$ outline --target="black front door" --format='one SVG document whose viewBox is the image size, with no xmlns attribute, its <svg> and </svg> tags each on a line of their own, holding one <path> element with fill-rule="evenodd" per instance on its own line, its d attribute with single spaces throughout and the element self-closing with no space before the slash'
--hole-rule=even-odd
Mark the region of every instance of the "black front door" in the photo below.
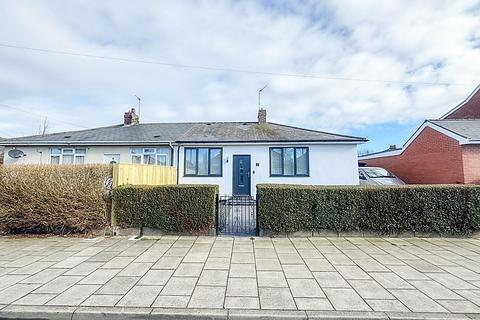
<svg viewBox="0 0 480 320">
<path fill-rule="evenodd" d="M 233 155 L 233 195 L 250 195 L 250 186 L 251 182 L 250 177 L 250 155 Z"/>
</svg>

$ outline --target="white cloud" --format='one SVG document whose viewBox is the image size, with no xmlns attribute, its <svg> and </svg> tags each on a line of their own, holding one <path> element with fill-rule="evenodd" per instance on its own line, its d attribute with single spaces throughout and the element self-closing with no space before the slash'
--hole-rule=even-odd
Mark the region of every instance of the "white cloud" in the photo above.
<svg viewBox="0 0 480 320">
<path fill-rule="evenodd" d="M 477 83 L 480 72 L 480 48 L 475 48 L 470 39 L 480 37 L 479 1 L 404 0 L 336 1 L 233 1 L 13 1 L 0 3 L 0 43 L 119 57 L 144 59 L 175 63 L 278 72 L 326 75 L 349 78 L 452 83 Z M 269 82 L 269 87 L 263 94 L 263 102 L 268 108 L 269 120 L 325 130 L 343 131 L 395 121 L 402 123 L 440 116 L 467 95 L 475 86 L 406 86 L 396 84 L 283 77 L 211 71 L 204 71 L 67 56 L 0 48 L 0 103 L 16 106 L 57 119 L 88 127 L 117 123 L 122 120 L 123 111 L 136 104 L 133 93 L 143 97 L 142 122 L 217 120 L 254 120 L 256 116 L 257 90 Z M 10 110 L 2 112 L 0 135 L 32 134 L 43 119 L 39 117 Z M 75 129 L 75 127 L 51 120 L 52 130 Z"/>
</svg>

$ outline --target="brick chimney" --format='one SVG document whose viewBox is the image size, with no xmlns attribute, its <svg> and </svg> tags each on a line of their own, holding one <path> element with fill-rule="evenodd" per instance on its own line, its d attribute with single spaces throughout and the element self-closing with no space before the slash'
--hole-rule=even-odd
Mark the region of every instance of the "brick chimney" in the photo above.
<svg viewBox="0 0 480 320">
<path fill-rule="evenodd" d="M 267 114 L 266 109 L 260 108 L 258 111 L 258 123 L 261 124 L 265 124 L 267 121 Z"/>
<path fill-rule="evenodd" d="M 139 118 L 135 111 L 135 108 L 131 108 L 131 110 L 124 113 L 124 125 L 132 125 L 139 124 Z"/>
</svg>

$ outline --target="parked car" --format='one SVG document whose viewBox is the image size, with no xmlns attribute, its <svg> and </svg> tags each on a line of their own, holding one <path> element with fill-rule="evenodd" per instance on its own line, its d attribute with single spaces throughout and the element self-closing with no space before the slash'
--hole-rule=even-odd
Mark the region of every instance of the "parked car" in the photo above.
<svg viewBox="0 0 480 320">
<path fill-rule="evenodd" d="M 380 167 L 358 167 L 360 185 L 402 185 L 406 184 L 401 180 L 392 173 L 385 169 Z"/>
</svg>

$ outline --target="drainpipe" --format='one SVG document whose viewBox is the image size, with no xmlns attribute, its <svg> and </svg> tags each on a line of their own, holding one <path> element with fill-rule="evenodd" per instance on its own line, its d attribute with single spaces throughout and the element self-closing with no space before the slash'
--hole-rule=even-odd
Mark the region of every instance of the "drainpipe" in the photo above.
<svg viewBox="0 0 480 320">
<path fill-rule="evenodd" d="M 176 183 L 179 184 L 179 155 L 180 145 L 177 145 L 177 151 L 176 164 L 177 162 L 176 168 L 177 172 Z M 172 142 L 169 142 L 169 145 L 172 150 L 172 155 L 176 154 L 174 153 L 175 150 Z M 173 166 L 174 156 L 172 156 L 171 163 L 172 167 Z"/>
<path fill-rule="evenodd" d="M 43 164 L 43 152 L 38 150 L 37 148 L 37 151 L 40 155 L 40 164 Z"/>
<path fill-rule="evenodd" d="M 173 166 L 174 158 L 174 148 L 172 142 L 169 142 L 169 145 L 172 151 L 172 155 L 170 163 L 172 167 Z"/>
</svg>

